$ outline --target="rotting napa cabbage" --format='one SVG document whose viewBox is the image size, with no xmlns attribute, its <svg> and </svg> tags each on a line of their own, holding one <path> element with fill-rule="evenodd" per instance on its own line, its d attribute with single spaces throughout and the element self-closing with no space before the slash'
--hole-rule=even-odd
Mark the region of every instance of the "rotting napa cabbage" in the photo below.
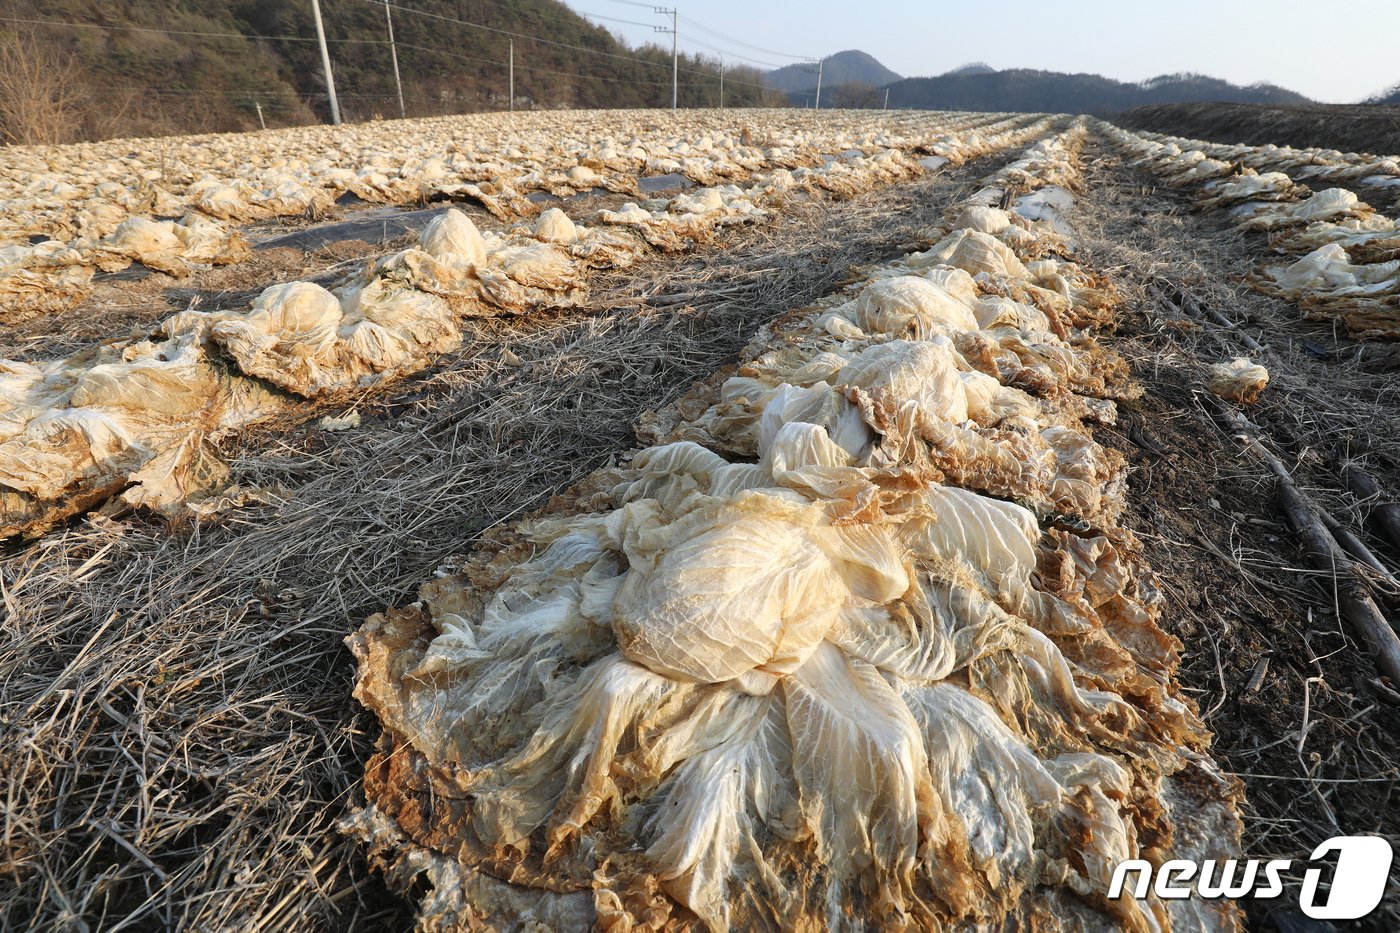
<svg viewBox="0 0 1400 933">
<path fill-rule="evenodd" d="M 417 245 L 368 262 L 331 289 L 308 281 L 269 286 L 246 310 L 186 311 L 171 315 L 150 338 L 111 342 L 67 359 L 39 364 L 5 363 L 11 377 L 0 386 L 0 537 L 37 531 L 112 496 L 164 512 L 178 512 L 222 480 L 225 472 L 212 447 L 219 437 L 292 404 L 269 391 L 276 388 L 305 399 L 322 399 L 416 371 L 461 342 L 463 319 L 573 306 L 585 300 L 589 269 L 627 266 L 655 240 L 675 249 L 709 241 L 721 227 L 767 215 L 757 203 L 772 203 L 784 195 L 762 174 L 745 188 L 701 189 L 681 198 L 657 200 L 636 237 L 611 226 L 577 225 L 560 209 L 545 211 L 533 226 L 484 236 L 463 212 L 450 208 L 428 223 Z M 842 184 L 871 187 L 922 172 L 916 162 L 892 150 L 839 163 Z M 78 396 L 71 390 L 96 366 L 114 374 L 102 384 L 131 384 L 159 370 L 181 405 L 138 392 L 133 401 L 95 391 Z M 815 191 L 835 169 L 828 165 L 806 174 L 804 184 Z"/>
<path fill-rule="evenodd" d="M 1254 404 L 1267 386 L 1269 379 L 1269 374 L 1266 368 L 1245 358 L 1235 358 L 1230 361 L 1214 364 L 1209 368 L 1208 390 L 1219 397 L 1242 404 Z"/>
<path fill-rule="evenodd" d="M 855 193 L 868 180 L 851 173 L 842 160 L 821 164 L 831 153 L 934 152 L 955 164 L 1043 130 L 1049 118 L 1028 115 L 915 113 L 878 117 L 851 111 L 826 115 L 816 122 L 784 110 L 746 113 L 765 141 L 757 143 L 751 128 L 737 129 L 724 113 L 689 113 L 658 126 L 652 115 L 633 112 L 490 114 L 336 127 L 307 127 L 260 133 L 162 139 L 157 146 L 133 146 L 129 139 L 58 147 L 6 147 L 0 157 L 0 323 L 66 308 L 89 295 L 95 270 L 116 271 L 135 261 L 178 277 L 198 266 L 238 263 L 249 255 L 248 242 L 230 225 L 290 215 L 321 216 L 345 193 L 366 201 L 408 203 L 433 197 L 476 201 L 501 220 L 529 218 L 540 212 L 532 191 L 564 197 L 598 188 L 637 195 L 639 177 L 675 173 L 707 187 L 746 178 L 764 168 L 834 193 Z"/>
<path fill-rule="evenodd" d="M 1128 857 L 1229 856 L 1238 846 L 1232 786 L 1204 756 L 1208 735 L 1171 684 L 1179 646 L 1155 625 L 1157 594 L 1128 558 L 1133 539 L 1115 524 L 1123 471 L 1084 432 L 1083 417 L 1110 418 L 1121 376 L 1094 372 L 1092 342 L 1073 317 L 1080 297 L 1103 301 L 1082 270 L 1062 261 L 1067 338 L 1023 327 L 1049 321 L 1040 310 L 1008 308 L 1033 280 L 1025 264 L 962 270 L 917 253 L 757 339 L 749 365 L 654 417 L 641 432 L 655 441 L 623 467 L 600 471 L 536 518 L 501 530 L 471 560 L 423 588 L 419 603 L 372 618 L 350 642 L 361 664 L 356 694 L 386 728 L 364 780 L 369 804 L 347 823 L 399 883 L 424 873 L 432 886 L 419 919 L 425 930 L 593 923 L 604 929 L 996 928 L 1174 930 L 1235 929 L 1234 909 L 1207 901 L 1107 900 L 1112 867 Z M 1046 174 L 1063 181 L 1073 171 L 1074 134 Z M 1015 229 L 1053 238 L 1058 217 Z M 1046 367 L 1038 379 L 1015 384 L 1033 362 Z"/>
</svg>

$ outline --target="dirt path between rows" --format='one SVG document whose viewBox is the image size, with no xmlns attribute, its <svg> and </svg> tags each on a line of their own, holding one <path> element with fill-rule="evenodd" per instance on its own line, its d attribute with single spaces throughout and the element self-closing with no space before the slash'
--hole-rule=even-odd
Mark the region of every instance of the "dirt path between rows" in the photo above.
<svg viewBox="0 0 1400 933">
<path fill-rule="evenodd" d="M 1273 503 L 1273 479 L 1216 421 L 1204 389 L 1206 365 L 1249 353 L 1236 335 L 1217 325 L 1193 319 L 1147 288 L 1162 280 L 1218 310 L 1267 347 L 1271 383 L 1248 417 L 1265 427 L 1265 441 L 1294 472 L 1298 483 L 1356 531 L 1363 528 L 1358 504 L 1342 491 L 1334 466 L 1338 444 L 1365 452 L 1364 464 L 1392 491 L 1400 489 L 1400 376 L 1368 364 L 1368 352 L 1319 323 L 1303 321 L 1295 306 L 1247 291 L 1240 278 L 1267 254 L 1263 237 L 1233 232 L 1218 215 L 1191 214 L 1185 194 L 1151 187 L 1150 178 L 1126 171 L 1112 150 L 1091 146 L 1086 151 L 1088 190 L 1074 219 L 1084 264 L 1110 274 L 1126 295 L 1116 336 L 1102 341 L 1127 357 L 1147 393 L 1137 404 L 1122 406 L 1120 424 L 1098 432 L 1100 442 L 1123 451 L 1132 465 L 1127 526 L 1138 530 L 1146 563 L 1157 573 L 1165 599 L 1164 628 L 1184 641 L 1186 651 L 1179 677 L 1215 734 L 1215 757 L 1243 780 L 1248 799 L 1246 846 L 1249 857 L 1305 860 L 1317 844 L 1335 835 L 1379 833 L 1400 845 L 1400 696 L 1378 680 L 1364 646 L 1336 615 L 1332 580 L 1314 574 Z M 1299 913 L 1295 873 L 1284 897 L 1247 904 L 1252 929 L 1281 931 L 1331 930 Z M 1400 926 L 1400 896 L 1392 884 L 1386 908 L 1357 929 L 1393 930 Z M 1400 566 L 1400 554 L 1367 540 L 1392 567 Z M 1400 617 L 1400 602 L 1390 601 L 1391 619 Z"/>
</svg>

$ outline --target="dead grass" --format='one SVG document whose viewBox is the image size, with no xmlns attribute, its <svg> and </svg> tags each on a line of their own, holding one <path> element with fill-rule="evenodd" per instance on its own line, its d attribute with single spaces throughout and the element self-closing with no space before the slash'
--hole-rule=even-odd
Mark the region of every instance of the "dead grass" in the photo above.
<svg viewBox="0 0 1400 933">
<path fill-rule="evenodd" d="M 74 57 L 49 42 L 31 27 L 15 28 L 13 24 L 9 24 L 0 37 L 0 137 L 5 143 L 19 145 L 53 145 L 71 141 L 86 105 L 91 103 L 85 91 L 80 65 Z"/>
<path fill-rule="evenodd" d="M 843 202 L 796 204 L 778 225 L 750 231 L 722 253 L 657 260 L 596 282 L 586 311 L 474 323 L 462 348 L 424 374 L 350 403 L 364 418 L 360 428 L 330 435 L 311 424 L 271 426 L 245 436 L 231 458 L 237 482 L 267 490 L 267 503 L 235 509 L 222 522 L 171 528 L 136 516 L 80 522 L 26 546 L 12 545 L 0 562 L 6 617 L 0 628 L 0 786 L 4 808 L 0 871 L 0 927 L 20 929 L 382 929 L 408 926 L 406 908 L 369 874 L 355 844 L 335 834 L 376 729 L 349 698 L 352 662 L 340 641 L 370 613 L 407 600 L 443 560 L 469 549 L 480 529 L 532 508 L 632 445 L 631 424 L 729 361 L 762 322 L 829 292 L 853 265 L 889 257 L 987 165 L 986 159 L 956 172 Z"/>
</svg>

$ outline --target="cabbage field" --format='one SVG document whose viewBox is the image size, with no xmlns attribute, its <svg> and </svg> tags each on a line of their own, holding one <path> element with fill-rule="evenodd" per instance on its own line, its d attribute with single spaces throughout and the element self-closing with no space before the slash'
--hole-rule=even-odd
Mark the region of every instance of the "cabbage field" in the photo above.
<svg viewBox="0 0 1400 933">
<path fill-rule="evenodd" d="M 0 598 L 0 913 L 14 929 L 865 930 L 1304 930 L 1302 867 L 1324 839 L 1364 834 L 1400 839 L 1400 581 L 1400 157 L 1207 142 L 1128 130 L 1086 116 L 898 111 L 520 112 L 0 151 Z M 1185 893 L 1116 890 L 1123 862 L 1220 864 L 1292 859 L 1276 899 Z M 1393 887 L 1370 921 L 1400 924 Z"/>
</svg>

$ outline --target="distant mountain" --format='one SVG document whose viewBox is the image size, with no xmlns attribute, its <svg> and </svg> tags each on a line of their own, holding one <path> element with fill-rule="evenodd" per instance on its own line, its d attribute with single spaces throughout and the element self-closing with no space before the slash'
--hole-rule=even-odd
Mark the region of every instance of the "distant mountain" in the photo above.
<svg viewBox="0 0 1400 933">
<path fill-rule="evenodd" d="M 890 85 L 889 107 L 991 111 L 1051 112 L 1113 114 L 1134 106 L 1202 101 L 1272 104 L 1312 103 L 1306 97 L 1280 87 L 1262 83 L 1244 87 L 1204 75 L 1185 73 L 1158 76 L 1139 83 L 1124 82 L 1093 74 L 1075 74 L 1025 69 L 997 71 L 981 66 L 968 66 L 936 77 L 903 79 Z"/>
<path fill-rule="evenodd" d="M 948 75 L 963 75 L 986 74 L 995 73 L 996 69 L 982 62 L 973 62 L 961 66 L 944 73 Z"/>
<path fill-rule="evenodd" d="M 901 75 L 887 68 L 872 56 L 860 50 L 845 50 L 822 59 L 822 82 L 824 88 L 833 88 L 843 85 L 866 85 L 878 87 L 901 80 Z M 804 92 L 815 88 L 817 83 L 816 65 L 794 64 L 768 72 L 764 77 L 764 83 L 770 87 L 790 93 Z"/>
</svg>

